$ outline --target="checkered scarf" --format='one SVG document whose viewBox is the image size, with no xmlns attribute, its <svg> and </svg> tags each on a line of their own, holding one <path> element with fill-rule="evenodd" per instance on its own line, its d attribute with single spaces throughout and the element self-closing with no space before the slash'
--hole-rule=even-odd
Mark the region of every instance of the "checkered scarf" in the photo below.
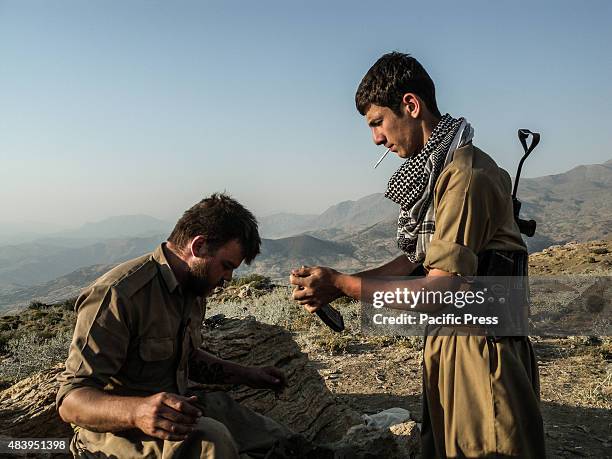
<svg viewBox="0 0 612 459">
<path fill-rule="evenodd" d="M 397 245 L 406 255 L 411 262 L 419 263 L 424 260 L 426 251 L 435 230 L 435 214 L 433 202 L 434 191 L 436 182 L 443 168 L 451 162 L 455 150 L 470 142 L 473 136 L 473 129 L 464 118 L 454 119 L 449 114 L 445 114 L 436 126 L 426 144 L 420 152 L 408 158 L 394 174 L 389 181 L 385 196 L 400 205 L 397 235 Z"/>
</svg>

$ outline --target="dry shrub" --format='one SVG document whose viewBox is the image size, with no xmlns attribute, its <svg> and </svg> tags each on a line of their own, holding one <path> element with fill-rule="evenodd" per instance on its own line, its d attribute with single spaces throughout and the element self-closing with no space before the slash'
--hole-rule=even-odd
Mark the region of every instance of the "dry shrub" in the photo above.
<svg viewBox="0 0 612 459">
<path fill-rule="evenodd" d="M 64 331 L 57 335 L 47 339 L 42 339 L 38 334 L 27 334 L 8 341 L 6 348 L 8 352 L 8 356 L 2 363 L 0 367 L 0 380 L 15 382 L 31 375 L 39 371 L 48 369 L 63 361 L 67 358 L 69 347 L 72 337 L 72 332 Z"/>
</svg>

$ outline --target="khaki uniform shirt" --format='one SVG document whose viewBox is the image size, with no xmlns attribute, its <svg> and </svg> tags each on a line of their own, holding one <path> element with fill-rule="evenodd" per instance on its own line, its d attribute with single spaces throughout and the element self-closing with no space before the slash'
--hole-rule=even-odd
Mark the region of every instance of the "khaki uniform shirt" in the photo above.
<svg viewBox="0 0 612 459">
<path fill-rule="evenodd" d="M 161 392 L 185 394 L 187 387 L 188 364 L 193 351 L 201 346 L 201 325 L 204 314 L 204 302 L 182 290 L 166 259 L 162 244 L 152 253 L 119 265 L 97 280 L 81 294 L 76 303 L 77 322 L 65 370 L 58 378 L 60 383 L 56 406 L 59 407 L 66 395 L 79 387 L 94 387 L 116 395 L 130 395 L 145 396 Z M 157 457 L 165 459 L 262 457 L 293 433 L 287 428 L 238 404 L 225 392 L 195 393 L 190 390 L 188 394 L 198 394 L 198 407 L 206 414 L 198 422 L 190 438 L 184 441 L 161 440 L 148 436 L 135 428 L 119 432 L 96 432 L 77 426 L 71 444 L 71 451 L 75 457 L 95 458 L 104 457 L 126 458 Z"/>
<path fill-rule="evenodd" d="M 434 194 L 435 222 L 435 231 L 426 253 L 424 265 L 427 269 L 439 269 L 452 273 L 469 276 L 476 274 L 478 265 L 477 254 L 484 250 L 493 249 L 512 251 L 517 250 L 527 251 L 513 216 L 513 206 L 511 196 L 511 178 L 506 171 L 498 167 L 492 158 L 471 143 L 456 150 L 452 160 L 442 171 L 436 183 Z"/>
<path fill-rule="evenodd" d="M 67 394 L 80 387 L 95 387 L 116 395 L 131 395 L 146 396 L 163 391 L 184 394 L 187 387 L 188 363 L 192 351 L 201 345 L 200 327 L 203 317 L 203 304 L 197 297 L 183 292 L 165 257 L 162 244 L 154 252 L 119 265 L 98 279 L 81 294 L 76 303 L 77 321 L 64 372 L 58 378 L 60 385 L 56 404 L 58 408 Z"/>
<path fill-rule="evenodd" d="M 492 339 L 477 335 L 458 336 L 452 329 L 450 335 L 426 336 L 423 353 L 424 398 L 423 402 L 422 457 L 507 457 L 538 458 L 545 457 L 543 422 L 539 408 L 539 385 L 537 364 L 531 344 L 526 337 L 511 337 Z M 434 195 L 435 217 L 435 231 L 426 253 L 424 266 L 429 269 L 437 268 L 452 273 L 469 276 L 476 275 L 478 267 L 478 254 L 485 250 L 494 249 L 508 251 L 527 251 L 513 216 L 510 176 L 485 153 L 469 144 L 455 151 L 453 159 L 442 171 L 436 183 Z"/>
</svg>

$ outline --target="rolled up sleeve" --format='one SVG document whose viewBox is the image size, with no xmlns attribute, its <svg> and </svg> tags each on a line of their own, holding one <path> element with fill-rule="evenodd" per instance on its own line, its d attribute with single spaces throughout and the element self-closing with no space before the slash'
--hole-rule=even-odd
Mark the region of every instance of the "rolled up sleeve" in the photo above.
<svg viewBox="0 0 612 459">
<path fill-rule="evenodd" d="M 103 389 L 124 364 L 129 343 L 130 335 L 125 304 L 126 302 L 113 286 L 95 285 L 81 295 L 76 303 L 77 313 L 77 320 L 64 372 L 57 377 L 60 385 L 56 399 L 56 408 L 60 406 L 65 397 L 73 390 L 83 387 L 91 387 Z"/>
<path fill-rule="evenodd" d="M 492 222 L 500 221 L 496 215 L 503 205 L 497 189 L 486 175 L 478 170 L 470 169 L 464 170 L 452 169 L 442 174 L 437 184 L 434 197 L 435 215 L 435 231 L 426 253 L 424 265 L 427 269 L 439 269 L 451 273 L 463 275 L 475 275 L 478 267 L 478 254 L 490 239 L 496 230 Z"/>
</svg>

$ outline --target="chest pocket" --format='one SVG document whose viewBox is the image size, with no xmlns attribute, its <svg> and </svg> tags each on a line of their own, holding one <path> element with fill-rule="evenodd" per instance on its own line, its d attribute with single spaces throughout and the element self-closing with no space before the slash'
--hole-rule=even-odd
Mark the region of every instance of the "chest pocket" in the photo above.
<svg viewBox="0 0 612 459">
<path fill-rule="evenodd" d="M 143 338 L 139 345 L 139 354 L 142 360 L 146 362 L 156 362 L 170 359 L 174 353 L 174 340 L 171 338 Z"/>
<path fill-rule="evenodd" d="M 159 384 L 161 388 L 169 384 L 173 381 L 175 361 L 175 344 L 173 338 L 144 338 L 140 340 L 138 351 L 140 364 L 135 378 L 142 383 L 149 385 L 152 384 Z"/>
</svg>

